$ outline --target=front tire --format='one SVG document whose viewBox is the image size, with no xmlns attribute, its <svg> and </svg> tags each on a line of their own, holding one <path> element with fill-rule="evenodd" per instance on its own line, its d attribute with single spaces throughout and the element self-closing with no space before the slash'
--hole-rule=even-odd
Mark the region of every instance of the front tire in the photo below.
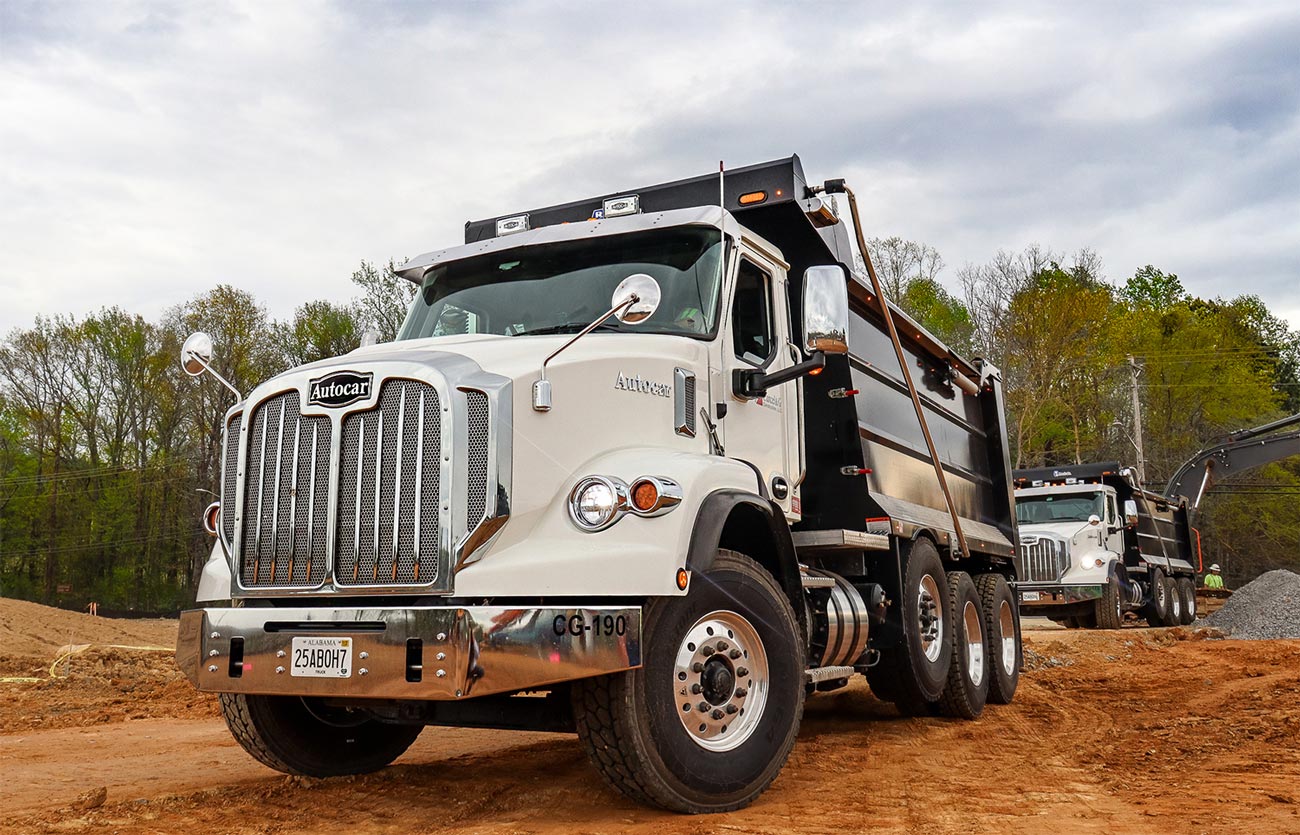
<svg viewBox="0 0 1300 835">
<path fill-rule="evenodd" d="M 405 752 L 423 730 L 423 726 L 383 723 L 355 710 L 327 706 L 319 699 L 284 696 L 221 694 L 219 699 L 222 713 L 233 736 L 248 753 L 268 767 L 287 774 L 323 777 L 364 774 L 382 769 Z"/>
<path fill-rule="evenodd" d="M 771 575 L 749 557 L 721 549 L 708 572 L 695 580 L 687 597 L 654 599 L 645 609 L 642 668 L 579 681 L 572 686 L 574 713 L 579 738 L 608 784 L 634 800 L 673 811 L 696 814 L 736 810 L 749 804 L 771 784 L 785 763 L 797 737 L 805 695 L 802 635 L 789 600 Z"/>
<path fill-rule="evenodd" d="M 1117 580 L 1113 577 L 1103 585 L 1102 596 L 1094 602 L 1096 626 L 1101 629 L 1120 629 L 1123 624 L 1123 610 L 1122 599 Z"/>
</svg>

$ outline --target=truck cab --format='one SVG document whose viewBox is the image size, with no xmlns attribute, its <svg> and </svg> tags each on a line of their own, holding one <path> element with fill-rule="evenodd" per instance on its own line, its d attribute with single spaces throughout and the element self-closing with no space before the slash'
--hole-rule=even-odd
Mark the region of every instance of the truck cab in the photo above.
<svg viewBox="0 0 1300 835">
<path fill-rule="evenodd" d="M 1021 570 L 1017 586 L 1024 602 L 1040 603 L 1047 599 L 1068 603 L 1098 598 L 1108 578 L 1111 564 L 1122 558 L 1124 548 L 1123 521 L 1119 515 L 1116 491 L 1104 484 L 1076 484 L 1023 488 L 1016 491 L 1016 512 L 1021 542 Z"/>
</svg>

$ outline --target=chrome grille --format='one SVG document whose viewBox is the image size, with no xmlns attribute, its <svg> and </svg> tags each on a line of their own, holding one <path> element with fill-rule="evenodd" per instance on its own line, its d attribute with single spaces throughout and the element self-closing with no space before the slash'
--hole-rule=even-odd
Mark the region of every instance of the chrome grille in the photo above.
<svg viewBox="0 0 1300 835">
<path fill-rule="evenodd" d="M 1069 562 L 1065 543 L 1054 538 L 1030 535 L 1022 535 L 1020 539 L 1019 580 L 1030 582 L 1053 582 L 1062 578 L 1068 568 Z"/>
<path fill-rule="evenodd" d="M 221 529 L 224 540 L 228 544 L 233 543 L 235 528 L 237 473 L 240 431 L 243 415 L 240 413 L 233 416 L 226 426 L 224 441 L 224 457 L 222 481 L 222 494 Z"/>
<path fill-rule="evenodd" d="M 472 531 L 483 518 L 486 509 L 488 474 L 489 428 L 488 397 L 482 392 L 468 391 L 467 396 L 468 411 L 467 454 L 467 486 L 466 531 Z"/>
<path fill-rule="evenodd" d="M 303 417 L 299 412 L 299 395 L 295 390 L 268 398 L 253 413 L 249 427 L 241 544 L 241 581 L 245 587 L 316 586 L 324 580 L 329 562 L 327 543 L 329 454 L 332 430 L 328 417 Z"/>
<path fill-rule="evenodd" d="M 350 414 L 343 419 L 339 468 L 335 582 L 342 586 L 427 584 L 438 580 L 439 562 L 441 419 L 439 399 L 436 389 L 418 381 L 397 379 L 386 382 L 381 390 L 377 409 Z"/>
</svg>

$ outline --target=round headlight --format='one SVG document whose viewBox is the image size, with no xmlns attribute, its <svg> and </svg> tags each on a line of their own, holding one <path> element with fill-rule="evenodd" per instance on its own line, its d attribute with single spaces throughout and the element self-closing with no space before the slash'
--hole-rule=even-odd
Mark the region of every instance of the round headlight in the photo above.
<svg viewBox="0 0 1300 835">
<path fill-rule="evenodd" d="M 569 498 L 570 514 L 574 522 L 584 529 L 591 531 L 600 530 L 614 523 L 627 508 L 627 487 L 614 479 L 598 476 L 586 477 L 576 485 Z"/>
</svg>

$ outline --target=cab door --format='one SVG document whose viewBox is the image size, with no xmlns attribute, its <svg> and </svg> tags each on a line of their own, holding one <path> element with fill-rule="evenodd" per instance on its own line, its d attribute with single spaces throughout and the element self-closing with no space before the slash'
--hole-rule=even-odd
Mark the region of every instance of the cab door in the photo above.
<svg viewBox="0 0 1300 835">
<path fill-rule="evenodd" d="M 720 425 L 726 456 L 747 461 L 760 471 L 767 493 L 789 514 L 793 513 L 795 486 L 800 476 L 798 438 L 799 386 L 797 381 L 774 387 L 762 398 L 748 398 L 737 395 L 733 381 L 736 370 L 760 370 L 768 373 L 793 365 L 789 339 L 789 314 L 785 284 L 785 266 L 751 248 L 741 246 L 732 273 L 730 302 L 725 321 L 725 337 L 721 345 L 722 383 L 727 412 Z"/>
</svg>

